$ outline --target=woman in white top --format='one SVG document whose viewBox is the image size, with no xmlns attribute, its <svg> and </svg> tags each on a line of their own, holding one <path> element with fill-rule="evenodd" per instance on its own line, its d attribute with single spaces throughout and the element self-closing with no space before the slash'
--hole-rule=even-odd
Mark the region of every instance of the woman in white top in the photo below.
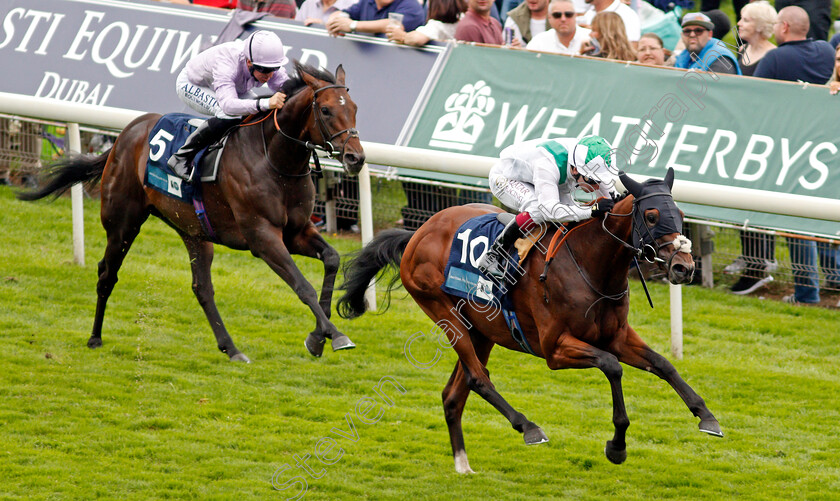
<svg viewBox="0 0 840 501">
<path fill-rule="evenodd" d="M 457 22 L 466 9 L 465 1 L 461 0 L 430 0 L 428 14 L 427 23 L 414 31 L 406 33 L 401 25 L 390 24 L 386 30 L 389 40 L 398 43 L 414 46 L 423 46 L 432 40 L 443 41 L 453 40 Z"/>
<path fill-rule="evenodd" d="M 768 39 L 773 35 L 777 14 L 774 7 L 764 0 L 745 4 L 741 11 L 741 18 L 738 22 L 738 35 L 745 43 L 740 46 L 738 54 L 738 63 L 741 68 L 743 75 L 752 76 L 760 60 L 770 51 L 777 47 Z"/>
</svg>

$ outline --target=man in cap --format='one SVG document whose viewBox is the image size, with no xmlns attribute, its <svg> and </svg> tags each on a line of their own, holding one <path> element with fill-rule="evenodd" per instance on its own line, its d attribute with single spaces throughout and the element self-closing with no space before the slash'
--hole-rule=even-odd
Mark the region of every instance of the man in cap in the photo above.
<svg viewBox="0 0 840 501">
<path fill-rule="evenodd" d="M 682 40 L 686 49 L 676 57 L 675 68 L 692 69 L 728 74 L 742 74 L 736 59 L 723 42 L 711 35 L 714 25 L 709 17 L 701 12 L 686 14 L 681 21 L 682 31 Z"/>
</svg>

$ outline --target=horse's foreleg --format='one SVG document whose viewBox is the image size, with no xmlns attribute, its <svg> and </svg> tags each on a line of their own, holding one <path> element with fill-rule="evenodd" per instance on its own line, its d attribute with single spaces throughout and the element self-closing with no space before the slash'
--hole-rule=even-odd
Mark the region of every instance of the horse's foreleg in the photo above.
<svg viewBox="0 0 840 501">
<path fill-rule="evenodd" d="M 139 232 L 142 225 L 148 217 L 148 213 L 143 212 L 136 204 L 130 202 L 119 204 L 118 208 L 103 191 L 101 218 L 107 237 L 106 249 L 102 260 L 98 263 L 97 300 L 94 322 L 91 335 L 87 343 L 88 348 L 97 348 L 102 346 L 101 335 L 105 312 L 108 300 L 118 279 L 118 272 L 132 244 Z"/>
<path fill-rule="evenodd" d="M 626 458 L 626 431 L 629 426 L 629 419 L 626 412 L 621 381 L 623 371 L 618 359 L 613 354 L 603 351 L 573 337 L 568 333 L 564 333 L 557 340 L 554 351 L 547 358 L 547 364 L 552 370 L 568 368 L 588 368 L 597 367 L 604 373 L 610 383 L 613 405 L 613 422 L 615 430 L 613 439 L 606 443 L 605 453 L 608 459 L 615 464 L 621 464 Z"/>
<path fill-rule="evenodd" d="M 214 254 L 213 243 L 181 235 L 189 253 L 193 280 L 192 289 L 207 318 L 216 339 L 219 350 L 228 355 L 231 361 L 242 361 L 250 364 L 250 359 L 236 348 L 221 318 L 214 300 L 214 290 L 211 278 L 211 268 Z"/>
<path fill-rule="evenodd" d="M 461 422 L 462 415 L 470 390 L 467 384 L 466 375 L 459 360 L 456 365 L 450 378 L 442 393 L 443 408 L 452 446 L 456 472 L 464 474 L 474 472 L 470 467 L 465 449 L 465 445 Z M 482 364 L 486 366 L 490 351 L 494 344 L 485 338 L 474 337 L 472 340 L 478 357 Z"/>
<path fill-rule="evenodd" d="M 319 303 L 327 317 L 331 318 L 331 305 L 334 286 L 340 263 L 340 254 L 323 239 L 314 225 L 309 224 L 290 244 L 289 249 L 292 254 L 297 254 L 318 259 L 324 263 L 324 276 Z"/>
<path fill-rule="evenodd" d="M 288 249 L 278 235 L 278 238 L 262 239 L 257 243 L 255 239 L 248 239 L 253 254 L 261 258 L 290 286 L 302 302 L 308 306 L 316 318 L 316 329 L 305 339 L 305 346 L 310 353 L 317 357 L 321 356 L 326 338 L 331 338 L 334 350 L 354 348 L 355 346 L 346 335 L 340 332 L 327 316 L 319 303 L 316 291 L 299 270 L 295 264 Z"/>
<path fill-rule="evenodd" d="M 648 346 L 644 342 L 633 329 L 629 328 L 625 341 L 620 350 L 615 351 L 620 361 L 634 367 L 653 373 L 670 384 L 682 399 L 692 413 L 701 419 L 699 426 L 700 431 L 717 436 L 722 437 L 723 433 L 717 420 L 707 407 L 703 399 L 685 382 L 671 363 L 661 355 L 654 351 Z"/>
</svg>

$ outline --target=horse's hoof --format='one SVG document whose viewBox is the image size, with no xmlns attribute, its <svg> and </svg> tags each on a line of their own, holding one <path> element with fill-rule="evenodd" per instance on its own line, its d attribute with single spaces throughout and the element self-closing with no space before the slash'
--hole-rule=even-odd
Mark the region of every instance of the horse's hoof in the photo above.
<svg viewBox="0 0 840 501">
<path fill-rule="evenodd" d="M 606 441 L 605 454 L 608 460 L 614 464 L 622 464 L 626 459 L 627 455 L 626 448 L 618 449 L 614 447 L 612 441 Z"/>
<path fill-rule="evenodd" d="M 325 338 L 320 338 L 312 333 L 310 333 L 306 339 L 304 344 L 306 348 L 310 354 L 316 357 L 321 357 L 323 352 L 323 348 L 326 340 Z"/>
<path fill-rule="evenodd" d="M 251 364 L 251 361 L 245 354 L 240 352 L 238 354 L 231 356 L 229 360 L 233 362 L 243 362 L 247 364 Z"/>
<path fill-rule="evenodd" d="M 548 442 L 549 440 L 547 436 L 540 427 L 536 427 L 529 430 L 524 433 L 524 440 L 527 445 L 534 445 L 542 443 Z"/>
<path fill-rule="evenodd" d="M 87 343 L 87 347 L 93 349 L 98 348 L 102 346 L 102 339 L 100 338 L 90 337 Z"/>
<path fill-rule="evenodd" d="M 455 469 L 457 473 L 462 474 L 473 474 L 475 473 L 471 468 L 469 464 L 467 456 L 464 450 L 462 450 L 454 454 Z"/>
<path fill-rule="evenodd" d="M 719 437 L 723 437 L 723 433 L 717 420 L 712 418 L 713 419 L 705 419 L 700 421 L 699 428 L 700 431 L 711 435 Z"/>
<path fill-rule="evenodd" d="M 475 474 L 475 471 L 471 469 L 468 464 L 465 468 L 460 468 L 456 464 L 456 473 L 464 475 L 473 474 Z"/>
<path fill-rule="evenodd" d="M 333 351 L 336 351 L 355 348 L 356 346 L 346 335 L 342 334 L 338 334 L 337 336 L 333 336 L 331 343 Z"/>
</svg>

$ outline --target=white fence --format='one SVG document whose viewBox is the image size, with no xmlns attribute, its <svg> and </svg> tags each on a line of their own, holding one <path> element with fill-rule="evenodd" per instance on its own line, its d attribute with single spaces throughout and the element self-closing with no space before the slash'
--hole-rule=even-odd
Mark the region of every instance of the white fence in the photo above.
<svg viewBox="0 0 840 501">
<path fill-rule="evenodd" d="M 834 200 L 731 187 L 678 180 L 674 185 L 673 194 L 676 201 L 739 209 L 750 210 L 808 218 L 840 221 L 840 200 Z M 52 99 L 30 97 L 0 92 L 0 112 L 28 117 L 66 122 L 70 124 L 68 131 L 71 152 L 79 150 L 78 123 L 106 128 L 121 129 L 144 112 L 73 103 Z M 479 177 L 487 177 L 494 158 L 362 142 L 368 163 Z M 360 173 L 359 184 L 360 194 L 359 207 L 362 242 L 367 244 L 373 237 L 372 199 L 369 172 L 366 166 Z M 681 297 L 678 286 L 672 286 L 671 297 L 672 355 L 682 358 L 682 332 Z M 84 264 L 83 229 L 81 214 L 81 191 L 78 186 L 73 192 L 74 250 L 76 263 Z M 375 306 L 375 296 L 371 288 L 367 297 L 370 304 Z M 642 179 L 647 177 L 633 175 Z"/>
</svg>

